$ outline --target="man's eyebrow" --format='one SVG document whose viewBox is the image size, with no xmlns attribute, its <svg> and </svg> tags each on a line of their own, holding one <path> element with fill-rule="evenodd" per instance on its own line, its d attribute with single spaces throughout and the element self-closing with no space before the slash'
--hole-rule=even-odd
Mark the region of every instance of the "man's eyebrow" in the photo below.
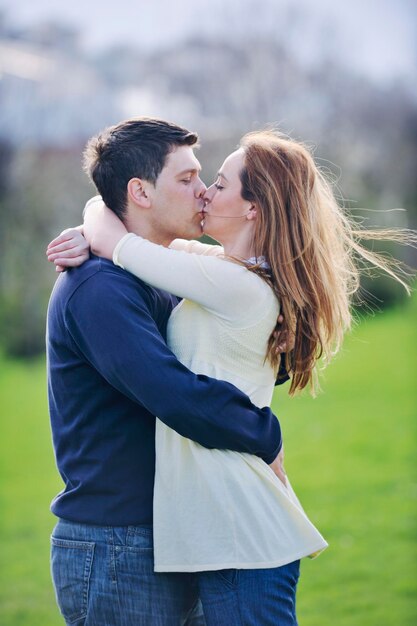
<svg viewBox="0 0 417 626">
<path fill-rule="evenodd" d="M 199 168 L 189 168 L 177 174 L 177 176 L 183 176 L 190 173 L 192 174 L 201 172 L 201 167 Z"/>
<path fill-rule="evenodd" d="M 219 171 L 217 175 L 218 177 L 222 177 L 227 183 L 228 181 L 228 180 L 226 176 L 220 171 Z"/>
</svg>

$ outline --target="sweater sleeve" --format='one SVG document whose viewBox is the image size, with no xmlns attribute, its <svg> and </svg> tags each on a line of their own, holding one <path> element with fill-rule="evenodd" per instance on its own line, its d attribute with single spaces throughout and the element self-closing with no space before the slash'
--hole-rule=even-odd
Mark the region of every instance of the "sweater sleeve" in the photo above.
<svg viewBox="0 0 417 626">
<path fill-rule="evenodd" d="M 209 256 L 224 256 L 224 248 L 220 245 L 215 245 L 205 244 L 196 240 L 174 239 L 169 246 L 170 249 L 191 253 Z"/>
<path fill-rule="evenodd" d="M 194 301 L 218 316 L 229 322 L 248 321 L 264 314 L 270 289 L 262 279 L 239 264 L 227 261 L 212 255 L 191 253 L 183 250 L 166 248 L 130 233 L 121 239 L 114 251 L 113 259 L 114 263 L 127 270 L 147 283 L 181 297 Z"/>
<path fill-rule="evenodd" d="M 95 370 L 110 384 L 121 393 L 147 409 L 150 413 L 157 416 L 167 425 L 183 436 L 193 440 L 208 448 L 228 449 L 255 454 L 268 463 L 273 462 L 281 447 L 281 433 L 278 421 L 268 407 L 259 408 L 252 404 L 248 397 L 231 384 L 193 373 L 180 363 L 166 345 L 146 304 L 139 287 L 127 276 L 101 272 L 83 283 L 73 295 L 67 307 L 66 316 L 67 328 L 76 346 Z"/>
</svg>

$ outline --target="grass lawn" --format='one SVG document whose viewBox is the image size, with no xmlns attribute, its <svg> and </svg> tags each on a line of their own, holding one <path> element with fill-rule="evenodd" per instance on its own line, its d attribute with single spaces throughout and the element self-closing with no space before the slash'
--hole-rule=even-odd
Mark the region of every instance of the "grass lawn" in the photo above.
<svg viewBox="0 0 417 626">
<path fill-rule="evenodd" d="M 275 395 L 274 408 L 283 426 L 286 456 L 286 470 L 307 512 L 331 545 L 317 560 L 303 559 L 298 596 L 298 610 L 300 626 L 413 626 L 417 624 L 417 578 L 416 521 L 417 483 L 416 460 L 417 402 L 417 300 L 415 296 L 406 309 L 387 312 L 361 322 L 345 343 L 343 351 L 325 373 L 322 385 L 323 391 L 315 400 L 306 395 L 294 399 L 286 398 L 283 387 Z"/>
<path fill-rule="evenodd" d="M 316 561 L 303 560 L 298 599 L 299 626 L 414 626 L 417 622 L 416 510 L 417 482 L 415 457 L 417 405 L 416 393 L 417 301 L 416 297 L 405 307 L 363 320 L 347 340 L 343 351 L 329 368 L 322 383 L 323 393 L 314 400 L 307 395 L 294 399 L 287 398 L 285 385 L 277 390 L 273 406 L 283 426 L 286 454 L 286 469 L 305 509 L 331 545 Z M 62 623 L 55 605 L 49 577 L 49 535 L 55 521 L 49 510 L 49 502 L 61 486 L 52 455 L 47 409 L 43 359 L 28 364 L 0 360 L 1 431 L 0 436 L 0 530 L 1 552 L 0 585 L 0 625 L 5 626 L 58 626 Z"/>
</svg>

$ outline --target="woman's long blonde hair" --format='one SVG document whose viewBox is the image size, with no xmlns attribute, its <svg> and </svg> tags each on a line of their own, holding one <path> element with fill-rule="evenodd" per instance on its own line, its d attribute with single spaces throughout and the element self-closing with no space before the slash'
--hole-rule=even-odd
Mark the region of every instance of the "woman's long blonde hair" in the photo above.
<svg viewBox="0 0 417 626">
<path fill-rule="evenodd" d="M 351 326 L 351 310 L 352 296 L 358 289 L 361 268 L 370 264 L 383 270 L 403 285 L 410 292 L 406 281 L 408 274 L 401 262 L 368 250 L 359 243 L 363 239 L 387 240 L 415 244 L 417 240 L 416 233 L 405 229 L 389 229 L 367 230 L 360 228 L 346 213 L 336 200 L 332 188 L 316 165 L 308 147 L 277 132 L 268 130 L 249 133 L 242 138 L 241 143 L 245 156 L 241 176 L 243 198 L 256 204 L 258 208 L 254 239 L 255 255 L 264 257 L 271 268 L 267 274 L 259 265 L 250 269 L 261 274 L 271 285 L 281 305 L 285 328 L 295 337 L 295 344 L 287 359 L 287 370 L 292 376 L 290 391 L 291 395 L 309 385 L 314 396 L 317 385 L 315 365 L 322 356 L 325 365 L 339 349 L 345 333 Z M 277 351 L 278 338 L 272 332 L 268 343 L 267 358 L 276 367 L 280 357 Z"/>
</svg>

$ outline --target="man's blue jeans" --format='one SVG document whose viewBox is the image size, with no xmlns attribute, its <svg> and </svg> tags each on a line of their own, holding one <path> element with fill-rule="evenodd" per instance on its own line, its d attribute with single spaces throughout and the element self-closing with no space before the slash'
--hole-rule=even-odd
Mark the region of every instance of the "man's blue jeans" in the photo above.
<svg viewBox="0 0 417 626">
<path fill-rule="evenodd" d="M 141 526 L 119 527 L 108 527 L 80 524 L 59 520 L 53 531 L 51 539 L 51 569 L 58 605 L 67 624 L 74 626 L 204 626 L 205 623 L 198 600 L 198 581 L 196 574 L 153 573 L 153 551 L 152 528 Z"/>
</svg>

